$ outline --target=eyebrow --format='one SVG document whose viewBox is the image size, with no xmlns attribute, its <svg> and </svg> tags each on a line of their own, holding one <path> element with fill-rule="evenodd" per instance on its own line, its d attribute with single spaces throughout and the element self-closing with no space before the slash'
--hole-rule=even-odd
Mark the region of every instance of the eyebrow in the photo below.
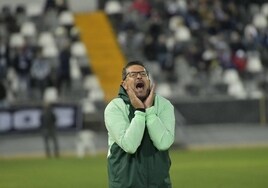
<svg viewBox="0 0 268 188">
<path fill-rule="evenodd" d="M 142 71 L 131 71 L 126 73 L 134 73 L 147 72 L 144 70 Z"/>
<path fill-rule="evenodd" d="M 140 73 L 145 72 L 148 76 L 148 72 L 145 70 L 141 71 L 132 71 L 126 72 L 125 76 L 124 76 L 123 80 L 125 80 L 130 73 Z"/>
</svg>

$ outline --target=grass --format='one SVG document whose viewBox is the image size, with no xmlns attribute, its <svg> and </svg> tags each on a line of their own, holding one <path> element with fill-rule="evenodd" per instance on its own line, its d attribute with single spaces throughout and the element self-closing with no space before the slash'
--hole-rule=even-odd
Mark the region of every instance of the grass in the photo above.
<svg viewBox="0 0 268 188">
<path fill-rule="evenodd" d="M 171 155 L 174 162 L 171 172 L 174 188 L 193 188 L 197 187 L 202 188 L 268 188 L 268 148 L 256 148 L 254 149 L 238 149 L 220 150 L 198 151 L 182 152 L 180 153 L 176 152 Z"/>
<path fill-rule="evenodd" d="M 250 188 L 268 188 L 268 148 L 245 148 L 243 149 L 225 149 L 203 150 L 177 150 L 171 151 L 172 167 L 170 172 L 173 184 L 173 188 Z M 0 188 L 56 188 L 60 187 L 69 188 L 107 188 L 106 157 L 105 153 L 94 157 L 87 157 L 83 159 L 79 159 L 72 157 L 66 157 L 58 159 L 32 158 L 0 159 Z"/>
</svg>

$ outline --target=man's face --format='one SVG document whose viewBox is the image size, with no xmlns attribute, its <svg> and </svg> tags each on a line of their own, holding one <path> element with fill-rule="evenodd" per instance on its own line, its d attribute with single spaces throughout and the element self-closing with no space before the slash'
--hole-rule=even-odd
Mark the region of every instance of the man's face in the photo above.
<svg viewBox="0 0 268 188">
<path fill-rule="evenodd" d="M 126 71 L 127 73 L 126 79 L 122 82 L 123 87 L 126 89 L 126 86 L 131 88 L 139 99 L 143 101 L 144 100 L 146 99 L 150 91 L 150 81 L 146 72 L 145 68 L 139 65 L 134 65 L 129 67 L 128 67 Z"/>
</svg>

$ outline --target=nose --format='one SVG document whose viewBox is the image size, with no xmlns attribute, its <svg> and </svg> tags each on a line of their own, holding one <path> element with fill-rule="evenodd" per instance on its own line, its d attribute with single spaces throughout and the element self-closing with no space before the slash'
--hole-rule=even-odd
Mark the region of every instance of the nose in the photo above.
<svg viewBox="0 0 268 188">
<path fill-rule="evenodd" d="M 139 71 L 137 74 L 137 78 L 142 78 L 141 73 Z"/>
</svg>

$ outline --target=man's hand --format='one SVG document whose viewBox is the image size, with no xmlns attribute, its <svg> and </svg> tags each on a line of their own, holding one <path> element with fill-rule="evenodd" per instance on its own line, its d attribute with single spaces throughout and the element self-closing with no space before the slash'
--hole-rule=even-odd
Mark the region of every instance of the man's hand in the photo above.
<svg viewBox="0 0 268 188">
<path fill-rule="evenodd" d="M 152 106 L 153 104 L 154 99 L 155 95 L 155 84 L 152 84 L 149 96 L 148 96 L 144 102 L 145 109 L 146 108 L 148 108 Z"/>
<path fill-rule="evenodd" d="M 135 109 L 139 108 L 143 108 L 144 109 L 145 107 L 141 100 L 135 95 L 135 93 L 131 87 L 127 86 L 125 87 L 127 88 L 125 88 L 128 94 L 130 101 L 132 105 Z"/>
</svg>

